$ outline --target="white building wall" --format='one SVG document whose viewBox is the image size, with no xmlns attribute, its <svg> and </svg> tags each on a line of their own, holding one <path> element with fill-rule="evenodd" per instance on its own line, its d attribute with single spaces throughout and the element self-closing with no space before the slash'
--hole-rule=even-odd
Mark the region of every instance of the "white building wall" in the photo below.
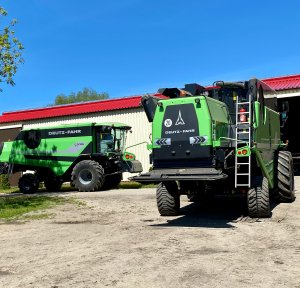
<svg viewBox="0 0 300 288">
<path fill-rule="evenodd" d="M 148 121 L 144 111 L 142 108 L 136 108 L 132 109 L 128 109 L 109 111 L 94 113 L 90 113 L 78 115 L 73 115 L 55 118 L 39 119 L 23 122 L 23 129 L 42 127 L 49 126 L 55 126 L 61 124 L 83 123 L 86 122 L 119 122 L 124 123 L 132 127 L 132 133 L 127 133 L 126 147 L 140 143 L 146 141 L 150 144 L 149 136 L 151 132 L 151 125 Z M 146 148 L 146 143 L 130 148 L 129 147 L 128 151 L 134 153 L 139 161 L 141 161 L 143 166 L 143 171 L 149 171 L 150 166 L 149 161 L 149 152 Z M 131 176 L 134 174 L 127 173 L 123 173 L 123 180 L 127 180 Z"/>
<path fill-rule="evenodd" d="M 300 89 L 291 89 L 289 90 L 277 91 L 277 98 L 281 98 L 294 97 L 299 97 L 300 95 Z"/>
</svg>

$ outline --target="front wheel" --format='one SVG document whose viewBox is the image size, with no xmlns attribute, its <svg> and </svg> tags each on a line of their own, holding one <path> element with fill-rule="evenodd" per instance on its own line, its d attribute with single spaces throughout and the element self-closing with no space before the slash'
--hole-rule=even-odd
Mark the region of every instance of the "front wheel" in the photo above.
<svg viewBox="0 0 300 288">
<path fill-rule="evenodd" d="M 159 183 L 157 187 L 156 194 L 157 204 L 158 210 L 161 216 L 175 216 L 179 214 L 180 204 L 180 195 L 179 195 L 177 183 L 174 181 L 170 181 L 172 182 L 163 182 Z"/>
<path fill-rule="evenodd" d="M 247 195 L 248 212 L 250 217 L 255 218 L 267 218 L 271 216 L 270 204 L 269 189 L 268 181 L 266 177 L 256 177 L 253 184 L 253 188 L 249 189 Z"/>
<path fill-rule="evenodd" d="M 100 190 L 104 182 L 104 170 L 101 165 L 97 162 L 92 160 L 83 160 L 76 164 L 74 168 L 73 169 L 71 177 L 71 183 L 73 183 L 76 189 L 79 191 L 87 192 Z"/>
<path fill-rule="evenodd" d="M 36 175 L 35 174 L 27 173 L 25 174 L 23 174 L 23 175 L 19 180 L 18 184 L 20 191 L 21 192 L 25 194 L 32 194 L 37 192 L 38 190 L 39 185 L 39 181 Z"/>
</svg>

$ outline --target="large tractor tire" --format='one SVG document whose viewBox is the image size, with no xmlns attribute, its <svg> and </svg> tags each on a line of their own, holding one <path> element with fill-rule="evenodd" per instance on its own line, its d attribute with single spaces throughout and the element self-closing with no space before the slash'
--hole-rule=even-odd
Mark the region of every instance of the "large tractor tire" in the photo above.
<svg viewBox="0 0 300 288">
<path fill-rule="evenodd" d="M 266 177 L 256 177 L 253 184 L 253 188 L 249 189 L 247 195 L 248 212 L 250 217 L 255 218 L 268 218 L 271 216 L 270 203 L 269 188 L 268 181 Z"/>
<path fill-rule="evenodd" d="M 116 188 L 120 183 L 122 179 L 122 174 L 120 173 L 121 174 L 117 174 L 105 176 L 105 180 L 103 185 L 101 189 L 102 190 L 108 190 Z"/>
<path fill-rule="evenodd" d="M 20 178 L 18 184 L 20 191 L 21 192 L 25 194 L 32 194 L 37 192 L 39 187 L 39 181 L 36 175 L 35 174 L 27 173 Z"/>
<path fill-rule="evenodd" d="M 290 152 L 286 151 L 279 151 L 278 155 L 277 172 L 277 183 L 278 189 L 276 195 L 276 199 L 280 202 L 293 202 L 295 199 L 294 179 L 293 162 L 292 156 Z"/>
<path fill-rule="evenodd" d="M 83 192 L 87 192 L 100 190 L 103 184 L 105 179 L 104 174 L 104 170 L 101 165 L 97 162 L 92 160 L 83 160 L 78 163 L 77 163 L 73 169 L 71 176 L 71 181 L 74 185 L 77 190 Z"/>
<path fill-rule="evenodd" d="M 175 216 L 179 214 L 180 204 L 180 195 L 179 195 L 177 183 L 172 181 L 173 182 L 162 182 L 158 184 L 156 192 L 156 197 L 158 210 L 161 216 Z"/>
</svg>

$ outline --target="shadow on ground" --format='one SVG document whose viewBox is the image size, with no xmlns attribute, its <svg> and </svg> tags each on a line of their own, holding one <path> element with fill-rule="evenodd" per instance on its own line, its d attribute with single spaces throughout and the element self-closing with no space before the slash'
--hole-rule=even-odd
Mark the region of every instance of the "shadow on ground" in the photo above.
<svg viewBox="0 0 300 288">
<path fill-rule="evenodd" d="M 154 224 L 150 226 L 157 227 L 188 227 L 221 228 L 235 228 L 234 223 L 241 222 L 260 222 L 262 219 L 255 218 L 251 218 L 248 216 L 246 200 L 245 197 L 230 198 L 226 197 L 220 197 L 205 203 L 191 203 L 183 207 L 180 211 L 180 215 L 176 218 L 168 219 L 168 217 L 165 217 L 167 223 L 158 224 Z M 277 204 L 272 203 L 271 210 L 275 208 Z"/>
</svg>

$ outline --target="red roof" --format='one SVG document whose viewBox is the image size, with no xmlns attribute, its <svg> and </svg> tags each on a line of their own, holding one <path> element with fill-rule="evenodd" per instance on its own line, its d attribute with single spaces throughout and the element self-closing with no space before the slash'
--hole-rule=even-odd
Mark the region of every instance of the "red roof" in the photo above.
<svg viewBox="0 0 300 288">
<path fill-rule="evenodd" d="M 277 90 L 282 90 L 295 89 L 300 88 L 300 75 L 290 75 L 292 76 L 277 77 L 273 78 L 269 78 L 262 80 L 264 82 L 269 85 L 272 89 Z"/>
<path fill-rule="evenodd" d="M 141 96 L 134 96 L 132 97 L 104 100 L 89 102 L 58 106 L 26 110 L 23 110 L 11 112 L 4 112 L 0 117 L 0 123 L 15 122 L 23 120 L 30 120 L 35 119 L 50 118 L 69 115 L 89 113 L 105 111 L 116 110 L 123 109 L 136 108 L 140 106 Z"/>
<path fill-rule="evenodd" d="M 136 108 L 140 106 L 141 96 L 135 96 L 131 97 L 121 98 L 89 102 L 50 107 L 16 111 L 12 112 L 4 112 L 0 117 L 0 123 L 16 122 L 20 121 L 65 116 L 77 114 L 94 113 L 103 111 L 107 111 L 123 109 Z M 295 75 L 271 78 L 263 79 L 263 81 L 275 90 L 283 90 L 300 88 L 300 73 L 299 75 Z M 161 97 L 163 95 L 155 94 Z"/>
</svg>

